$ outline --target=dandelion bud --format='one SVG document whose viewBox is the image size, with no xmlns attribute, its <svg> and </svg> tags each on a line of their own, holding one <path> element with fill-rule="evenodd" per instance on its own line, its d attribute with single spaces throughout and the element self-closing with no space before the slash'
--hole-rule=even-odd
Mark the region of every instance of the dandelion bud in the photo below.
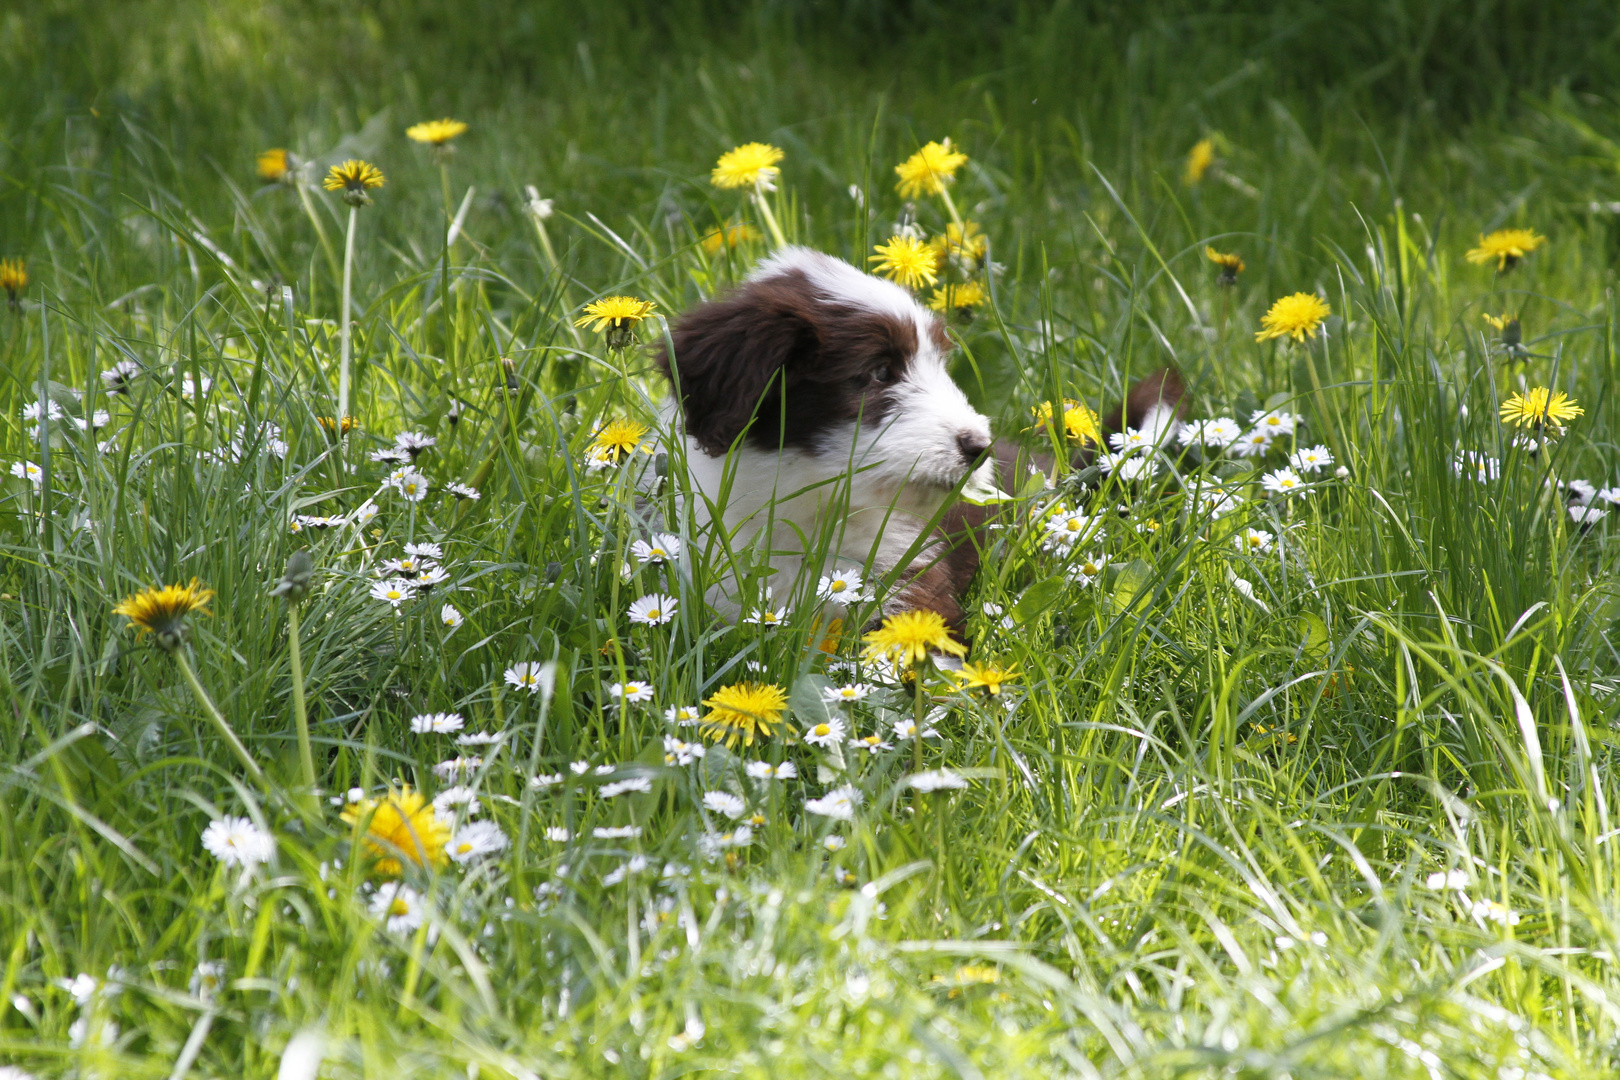
<svg viewBox="0 0 1620 1080">
<path fill-rule="evenodd" d="M 553 215 L 553 200 L 541 198 L 538 189 L 533 185 L 525 185 L 525 193 L 527 198 L 526 209 L 537 221 L 543 221 Z"/>
<path fill-rule="evenodd" d="M 284 574 L 270 592 L 270 596 L 285 596 L 289 603 L 296 603 L 302 600 L 307 593 L 313 575 L 313 561 L 307 550 L 299 549 L 289 557 Z"/>
<path fill-rule="evenodd" d="M 501 362 L 505 375 L 504 385 L 508 393 L 515 393 L 520 389 L 520 384 L 516 374 L 514 362 L 509 358 L 502 357 Z"/>
<path fill-rule="evenodd" d="M 1340 479 L 1345 479 L 1349 477 L 1350 471 L 1347 467 L 1340 465 L 1335 471 L 1335 476 Z"/>
<path fill-rule="evenodd" d="M 669 472 L 669 467 L 668 454 L 665 452 L 661 452 L 656 455 L 654 463 L 655 475 L 660 478 L 664 478 L 668 476 Z"/>
<path fill-rule="evenodd" d="M 559 579 L 563 569 L 562 563 L 556 561 L 552 561 L 547 564 L 545 571 L 545 579 L 547 584 L 553 584 Z"/>
</svg>

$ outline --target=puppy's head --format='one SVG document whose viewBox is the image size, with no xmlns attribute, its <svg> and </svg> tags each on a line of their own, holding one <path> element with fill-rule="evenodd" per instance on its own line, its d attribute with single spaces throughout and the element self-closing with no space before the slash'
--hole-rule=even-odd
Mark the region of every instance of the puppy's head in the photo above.
<svg viewBox="0 0 1620 1080">
<path fill-rule="evenodd" d="M 767 258 L 741 287 L 684 315 L 672 328 L 673 355 L 660 360 L 678 386 L 687 434 L 709 455 L 723 456 L 734 443 L 771 452 L 788 447 L 823 458 L 839 469 L 848 460 L 886 479 L 952 486 L 983 458 L 991 443 L 988 420 L 974 410 L 949 376 L 944 359 L 950 345 L 940 321 L 897 285 L 866 274 L 838 259 L 794 246 Z"/>
</svg>

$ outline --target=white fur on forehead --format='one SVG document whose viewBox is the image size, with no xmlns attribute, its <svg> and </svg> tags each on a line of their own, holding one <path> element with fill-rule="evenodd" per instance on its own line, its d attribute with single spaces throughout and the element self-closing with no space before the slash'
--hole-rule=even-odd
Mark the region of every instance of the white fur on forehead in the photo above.
<svg viewBox="0 0 1620 1080">
<path fill-rule="evenodd" d="M 895 317 L 916 323 L 924 341 L 933 317 L 920 306 L 908 291 L 895 283 L 864 272 L 841 259 L 801 246 L 790 246 L 782 249 L 761 262 L 749 276 L 748 282 L 756 282 L 796 271 L 804 274 L 819 297 L 841 304 Z"/>
</svg>

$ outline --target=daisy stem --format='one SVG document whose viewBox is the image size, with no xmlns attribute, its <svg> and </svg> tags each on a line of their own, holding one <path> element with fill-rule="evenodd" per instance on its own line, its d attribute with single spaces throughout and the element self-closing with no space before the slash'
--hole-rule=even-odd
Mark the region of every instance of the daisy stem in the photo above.
<svg viewBox="0 0 1620 1080">
<path fill-rule="evenodd" d="M 299 611 L 296 603 L 288 602 L 289 654 L 291 668 L 294 715 L 298 739 L 298 746 L 303 785 L 312 802 L 316 779 L 307 717 L 301 656 Z"/>
<path fill-rule="evenodd" d="M 787 242 L 764 193 L 760 188 L 756 187 L 753 193 L 753 198 L 772 237 L 777 247 L 781 248 L 787 246 Z"/>
<path fill-rule="evenodd" d="M 942 183 L 940 187 L 940 194 L 946 209 L 953 223 L 957 225 L 959 233 L 964 241 L 966 240 L 964 223 L 950 195 L 948 186 Z"/>
<path fill-rule="evenodd" d="M 267 781 L 262 771 L 207 694 L 197 677 L 183 647 L 172 652 L 198 702 L 247 771 L 249 775 L 260 787 L 268 789 Z"/>
<path fill-rule="evenodd" d="M 347 416 L 350 390 L 352 271 L 358 213 L 358 207 L 351 206 L 348 224 L 342 275 L 342 301 L 340 341 L 341 345 L 339 393 L 337 421 L 341 423 L 343 417 Z"/>
</svg>

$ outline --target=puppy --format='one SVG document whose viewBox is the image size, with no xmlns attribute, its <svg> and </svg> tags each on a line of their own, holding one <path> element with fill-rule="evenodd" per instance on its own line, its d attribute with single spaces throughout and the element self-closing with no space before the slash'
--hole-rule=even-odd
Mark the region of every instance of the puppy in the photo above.
<svg viewBox="0 0 1620 1080">
<path fill-rule="evenodd" d="M 871 577 L 893 581 L 882 610 L 931 609 L 960 633 L 963 597 L 979 564 L 979 534 L 992 510 L 962 503 L 946 508 L 949 495 L 976 469 L 975 481 L 1013 486 L 1017 446 L 993 443 L 988 419 L 974 410 L 947 371 L 946 356 L 951 346 L 942 322 L 900 286 L 862 272 L 842 260 L 800 247 L 787 247 L 765 260 L 738 289 L 685 313 L 671 329 L 672 352 L 658 357 L 676 392 L 698 525 L 719 523 L 733 551 L 749 546 L 769 565 L 778 597 L 806 573 L 812 589 L 818 575 L 835 567 L 871 566 Z M 748 603 L 766 603 L 732 580 L 711 591 L 711 604 L 735 618 Z M 1141 410 L 1133 392 L 1130 413 Z"/>
</svg>

